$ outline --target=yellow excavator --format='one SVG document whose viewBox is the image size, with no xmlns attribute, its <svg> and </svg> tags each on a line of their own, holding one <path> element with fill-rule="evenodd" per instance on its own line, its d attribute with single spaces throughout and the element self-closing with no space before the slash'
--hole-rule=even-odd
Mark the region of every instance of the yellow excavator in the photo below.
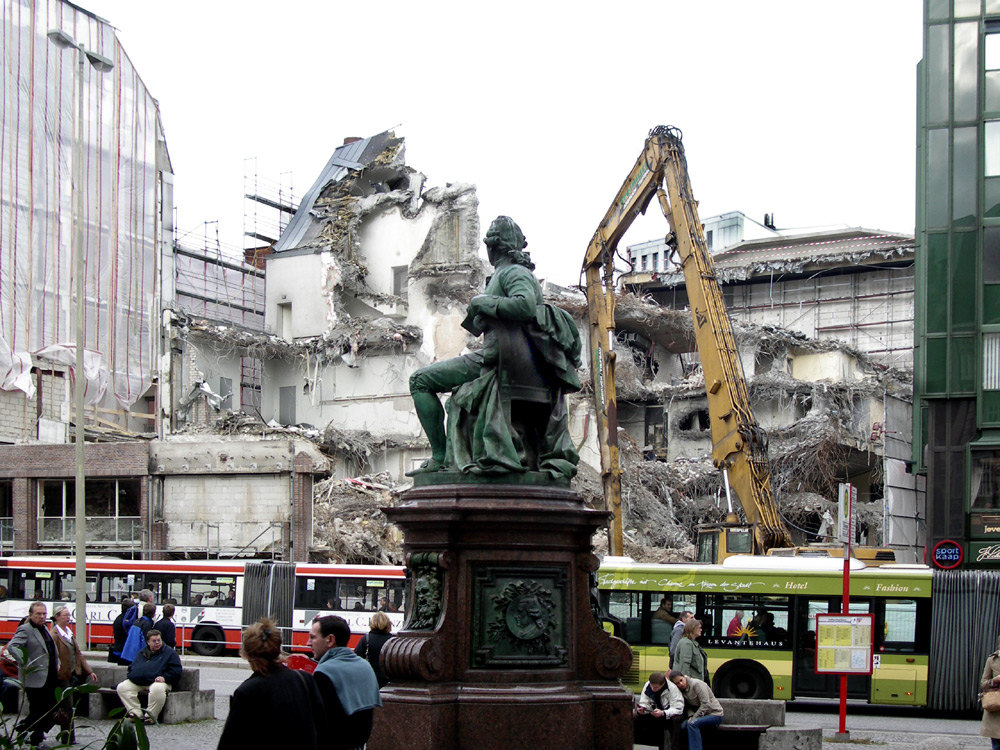
<svg viewBox="0 0 1000 750">
<path fill-rule="evenodd" d="M 621 472 L 618 452 L 615 377 L 614 263 L 618 241 L 656 195 L 670 230 L 666 241 L 682 268 L 703 372 L 710 417 L 714 464 L 722 473 L 730 508 L 725 523 L 702 525 L 699 529 L 699 562 L 718 562 L 736 553 L 767 554 L 771 550 L 795 550 L 788 529 L 780 517 L 771 488 L 766 434 L 754 419 L 741 362 L 690 184 L 681 132 L 673 127 L 659 126 L 651 129 L 643 150 L 590 241 L 583 264 L 589 312 L 590 361 L 600 447 L 604 496 L 612 517 L 609 533 L 609 555 L 623 555 L 621 508 Z M 733 509 L 731 495 L 735 492 L 747 522 L 741 522 Z M 832 545 L 824 554 L 842 557 L 843 549 Z"/>
</svg>

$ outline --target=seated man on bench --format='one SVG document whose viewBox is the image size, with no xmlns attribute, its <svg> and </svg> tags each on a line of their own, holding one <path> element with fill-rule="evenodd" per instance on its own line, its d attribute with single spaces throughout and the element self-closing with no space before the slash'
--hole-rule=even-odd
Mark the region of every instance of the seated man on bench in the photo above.
<svg viewBox="0 0 1000 750">
<path fill-rule="evenodd" d="M 702 750 L 702 729 L 719 726 L 723 719 L 723 708 L 709 686 L 702 680 L 687 676 L 677 670 L 671 670 L 669 674 L 670 681 L 679 688 L 685 698 L 687 718 L 682 727 L 687 730 L 688 750 Z"/>
<path fill-rule="evenodd" d="M 139 701 L 139 693 L 148 691 L 148 714 L 144 722 L 152 725 L 158 718 L 166 701 L 167 694 L 180 680 L 182 673 L 182 666 L 179 658 L 173 648 L 164 644 L 161 633 L 155 629 L 151 629 L 146 636 L 147 647 L 140 652 L 129 667 L 128 678 L 117 686 L 116 691 L 129 715 L 141 716 L 142 712 Z"/>
<path fill-rule="evenodd" d="M 635 713 L 634 732 L 635 743 L 662 746 L 666 731 L 670 732 L 671 740 L 674 741 L 684 713 L 685 704 L 684 697 L 676 686 L 667 680 L 663 672 L 655 672 L 650 675 L 639 696 L 639 703 Z"/>
</svg>

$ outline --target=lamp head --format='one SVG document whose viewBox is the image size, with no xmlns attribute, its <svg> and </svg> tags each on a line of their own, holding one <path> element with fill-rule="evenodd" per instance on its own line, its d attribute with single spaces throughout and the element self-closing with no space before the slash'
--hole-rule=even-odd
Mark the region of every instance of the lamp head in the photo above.
<svg viewBox="0 0 1000 750">
<path fill-rule="evenodd" d="M 77 44 L 71 35 L 63 30 L 59 29 L 53 29 L 47 32 L 48 39 L 61 49 L 77 49 Z"/>
</svg>

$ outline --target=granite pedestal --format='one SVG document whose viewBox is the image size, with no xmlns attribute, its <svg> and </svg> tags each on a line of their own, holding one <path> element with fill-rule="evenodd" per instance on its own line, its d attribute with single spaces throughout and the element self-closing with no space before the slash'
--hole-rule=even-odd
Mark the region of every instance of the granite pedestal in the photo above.
<svg viewBox="0 0 1000 750">
<path fill-rule="evenodd" d="M 479 750 L 562 747 L 623 750 L 632 748 L 632 696 L 618 681 L 631 665 L 631 651 L 625 642 L 611 636 L 599 626 L 592 609 L 598 561 L 591 551 L 591 535 L 606 522 L 607 513 L 586 508 L 579 496 L 567 489 L 509 484 L 455 484 L 416 487 L 403 494 L 396 506 L 384 511 L 403 532 L 409 575 L 408 615 L 402 630 L 382 648 L 382 667 L 392 682 L 382 690 L 383 709 L 377 712 L 369 750 Z"/>
</svg>

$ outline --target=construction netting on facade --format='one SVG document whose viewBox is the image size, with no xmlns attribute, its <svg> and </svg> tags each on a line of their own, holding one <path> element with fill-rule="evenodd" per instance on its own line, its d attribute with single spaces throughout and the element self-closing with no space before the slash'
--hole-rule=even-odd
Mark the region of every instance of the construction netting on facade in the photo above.
<svg viewBox="0 0 1000 750">
<path fill-rule="evenodd" d="M 43 368 L 54 362 L 74 366 L 76 345 L 74 227 L 76 189 L 81 190 L 85 365 L 88 404 L 115 399 L 122 407 L 133 404 L 149 389 L 155 356 L 155 281 L 157 276 L 159 173 L 168 171 L 160 138 L 157 107 L 118 41 L 111 25 L 71 4 L 57 0 L 0 0 L 3 39 L 0 57 L 0 80 L 3 116 L 0 147 L 0 390 L 19 390 L 33 397 L 32 365 Z M 82 66 L 82 134 L 78 137 L 77 50 L 57 46 L 48 36 L 51 30 L 61 30 L 80 46 L 113 62 L 113 70 L 101 73 L 88 57 Z M 74 149 L 79 144 L 83 181 L 74 176 Z"/>
</svg>

